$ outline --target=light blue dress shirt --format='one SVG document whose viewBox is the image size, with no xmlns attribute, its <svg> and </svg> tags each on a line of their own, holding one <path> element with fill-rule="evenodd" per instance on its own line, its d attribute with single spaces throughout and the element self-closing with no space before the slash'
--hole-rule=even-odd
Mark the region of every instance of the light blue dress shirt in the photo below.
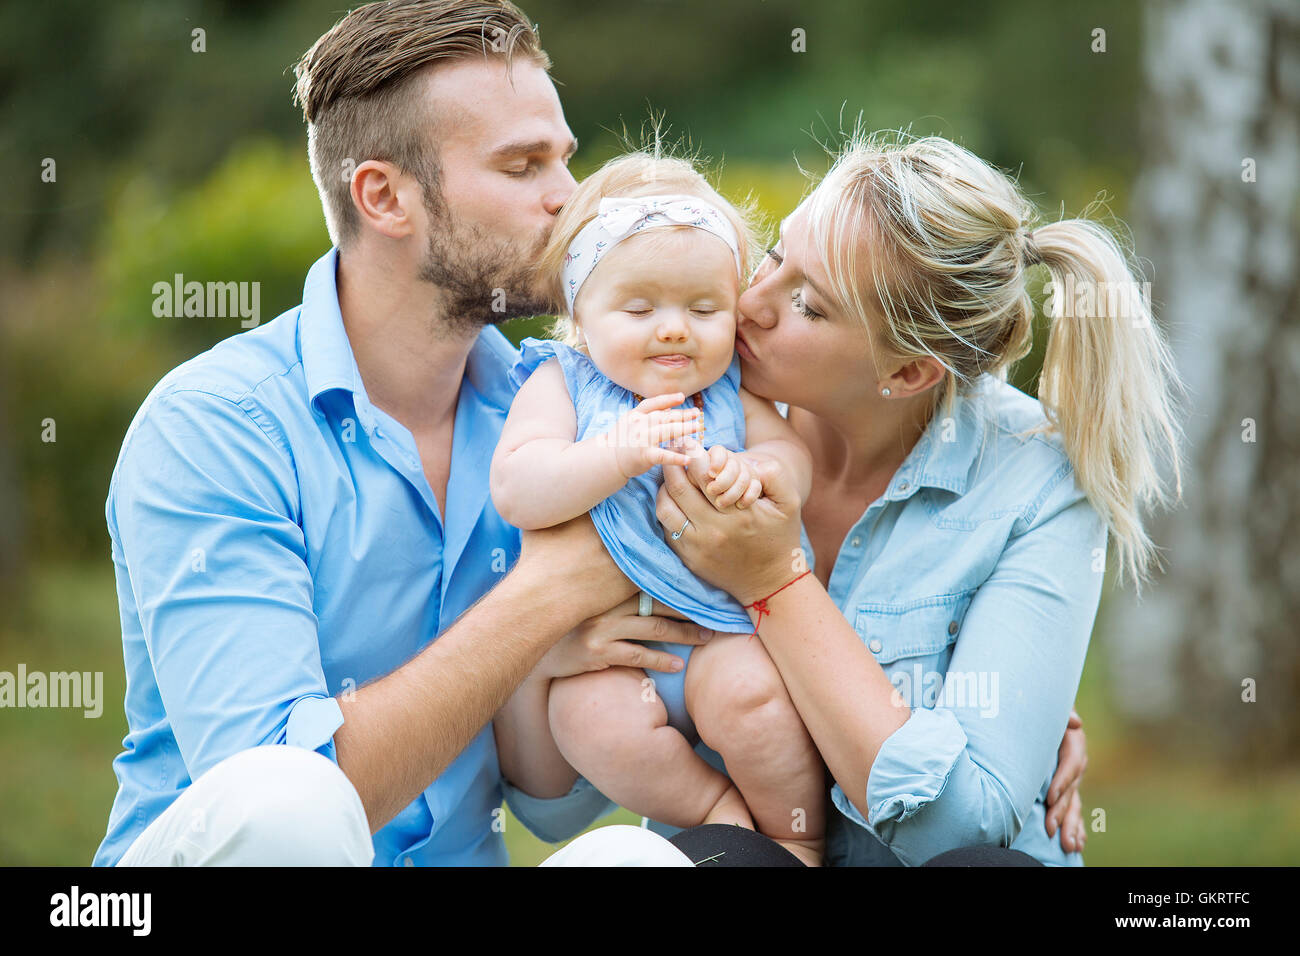
<svg viewBox="0 0 1300 956">
<path fill-rule="evenodd" d="M 335 758 L 333 735 L 344 719 L 336 698 L 396 669 L 435 639 L 509 570 L 519 554 L 519 532 L 499 517 L 488 495 L 488 467 L 513 396 L 508 373 L 518 354 L 496 327 L 484 328 L 469 354 L 459 393 L 444 517 L 440 512 L 409 430 L 368 401 L 340 315 L 335 281 L 337 252 L 331 249 L 308 272 L 302 304 L 257 329 L 233 336 L 169 373 L 148 396 L 126 434 L 106 503 L 122 623 L 129 732 L 114 766 L 119 788 L 95 865 L 114 865 L 137 836 L 196 778 L 227 756 L 256 745 L 291 744 Z M 487 865 L 507 863 L 499 819 L 503 788 L 490 724 L 424 792 L 374 835 L 375 865 Z M 517 816 L 538 834 L 553 841 L 574 835 L 609 804 L 581 779 L 567 797 L 541 801 L 506 788 Z"/>
<path fill-rule="evenodd" d="M 1039 402 L 1009 385 L 986 376 L 946 414 L 938 412 L 889 485 L 845 535 L 827 591 L 913 711 L 907 721 L 884 742 L 871 769 L 865 793 L 856 795 L 867 810 L 865 817 L 835 785 L 828 834 L 828 862 L 833 865 L 916 865 L 958 846 L 1012 846 L 1050 865 L 1083 865 L 1080 853 L 1067 854 L 1044 827 L 1046 795 L 1081 674 L 1103 584 L 1107 529 L 1078 486 L 1058 435 L 1025 434 L 1045 421 Z"/>
</svg>

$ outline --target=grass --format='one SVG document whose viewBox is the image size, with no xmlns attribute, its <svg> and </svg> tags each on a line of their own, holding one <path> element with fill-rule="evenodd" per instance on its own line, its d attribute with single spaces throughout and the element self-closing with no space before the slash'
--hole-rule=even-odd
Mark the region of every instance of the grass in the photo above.
<svg viewBox="0 0 1300 956">
<path fill-rule="evenodd" d="M 121 707 L 125 686 L 112 567 L 107 559 L 100 563 L 41 566 L 33 570 L 24 602 L 0 624 L 0 670 L 14 672 L 21 661 L 32 671 L 104 671 L 103 715 L 96 719 L 86 719 L 78 709 L 0 709 L 0 861 L 0 865 L 88 865 L 104 831 L 117 783 L 110 767 L 126 730 Z M 1089 865 L 1292 865 L 1300 859 L 1300 770 L 1261 775 L 1231 775 L 1205 762 L 1177 761 L 1152 743 L 1137 740 L 1116 718 L 1103 682 L 1102 654 L 1095 646 L 1085 673 L 1078 704 L 1089 734 L 1090 768 L 1082 790 L 1089 820 L 1097 809 L 1104 811 L 1105 832 L 1091 832 L 1085 855 Z M 557 848 L 534 839 L 507 811 L 505 834 L 513 865 L 535 865 Z M 639 818 L 621 809 L 597 823 L 638 823 Z"/>
</svg>

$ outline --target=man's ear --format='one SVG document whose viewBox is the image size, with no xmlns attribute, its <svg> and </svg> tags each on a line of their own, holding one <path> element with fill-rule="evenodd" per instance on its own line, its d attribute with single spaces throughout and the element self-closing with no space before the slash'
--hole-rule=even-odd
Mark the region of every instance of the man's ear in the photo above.
<svg viewBox="0 0 1300 956">
<path fill-rule="evenodd" d="M 351 198 L 363 225 L 389 238 L 398 239 L 411 235 L 416 229 L 410 214 L 412 203 L 418 205 L 422 202 L 418 186 L 410 176 L 405 175 L 392 163 L 368 159 L 356 167 L 351 179 L 350 188 Z"/>
<path fill-rule="evenodd" d="M 938 360 L 931 356 L 922 356 L 907 361 L 880 383 L 882 388 L 888 388 L 892 398 L 903 398 L 921 394 L 938 384 L 944 378 L 945 370 Z"/>
</svg>

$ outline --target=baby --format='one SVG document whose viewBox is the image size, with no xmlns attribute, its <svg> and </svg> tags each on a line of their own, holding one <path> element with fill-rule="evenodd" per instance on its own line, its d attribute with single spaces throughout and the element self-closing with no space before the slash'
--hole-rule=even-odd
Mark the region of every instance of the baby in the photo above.
<svg viewBox="0 0 1300 956">
<path fill-rule="evenodd" d="M 811 864 L 821 862 L 825 785 L 820 757 L 782 690 L 779 703 L 757 698 L 773 673 L 745 610 L 731 596 L 694 576 L 667 545 L 655 512 L 663 464 L 683 465 L 719 511 L 749 508 L 764 492 L 751 463 L 765 456 L 781 461 L 806 499 L 811 483 L 811 461 L 801 441 L 771 404 L 744 391 L 734 350 L 737 304 L 754 233 L 745 216 L 715 192 L 689 162 L 636 153 L 615 159 L 581 184 L 560 213 L 541 263 L 565 305 L 552 340 L 525 339 L 512 374 L 519 387 L 492 462 L 490 480 L 493 501 L 503 518 L 523 530 L 546 528 L 588 512 L 616 563 L 642 591 L 641 606 L 721 632 L 703 647 L 657 644 L 689 662 L 681 673 L 648 675 L 622 666 L 552 682 L 549 701 L 551 731 L 564 758 L 604 794 L 636 813 L 682 828 L 709 822 L 755 827 Z M 691 714 L 702 707 L 711 715 L 761 707 L 784 708 L 777 739 L 754 740 L 754 723 L 713 717 L 697 731 Z M 736 785 L 692 749 L 699 736 L 721 755 Z"/>
</svg>

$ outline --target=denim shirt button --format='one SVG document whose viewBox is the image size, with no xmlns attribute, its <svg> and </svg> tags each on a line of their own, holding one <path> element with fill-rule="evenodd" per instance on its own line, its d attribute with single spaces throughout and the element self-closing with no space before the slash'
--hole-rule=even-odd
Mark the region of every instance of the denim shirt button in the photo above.
<svg viewBox="0 0 1300 956">
<path fill-rule="evenodd" d="M 412 867 L 415 865 L 412 858 L 406 857 L 403 865 L 408 867 Z"/>
<path fill-rule="evenodd" d="M 951 635 L 955 635 L 959 628 L 958 622 L 954 620 L 949 623 L 948 628 L 948 633 Z"/>
<path fill-rule="evenodd" d="M 905 480 L 900 482 L 897 489 L 901 492 L 907 491 L 911 484 Z"/>
<path fill-rule="evenodd" d="M 856 535 L 850 540 L 850 545 L 855 548 L 860 547 L 861 543 L 861 537 Z"/>
<path fill-rule="evenodd" d="M 872 639 L 869 643 L 869 648 L 872 653 L 880 653 L 882 649 L 882 642 L 878 639 Z"/>
</svg>

